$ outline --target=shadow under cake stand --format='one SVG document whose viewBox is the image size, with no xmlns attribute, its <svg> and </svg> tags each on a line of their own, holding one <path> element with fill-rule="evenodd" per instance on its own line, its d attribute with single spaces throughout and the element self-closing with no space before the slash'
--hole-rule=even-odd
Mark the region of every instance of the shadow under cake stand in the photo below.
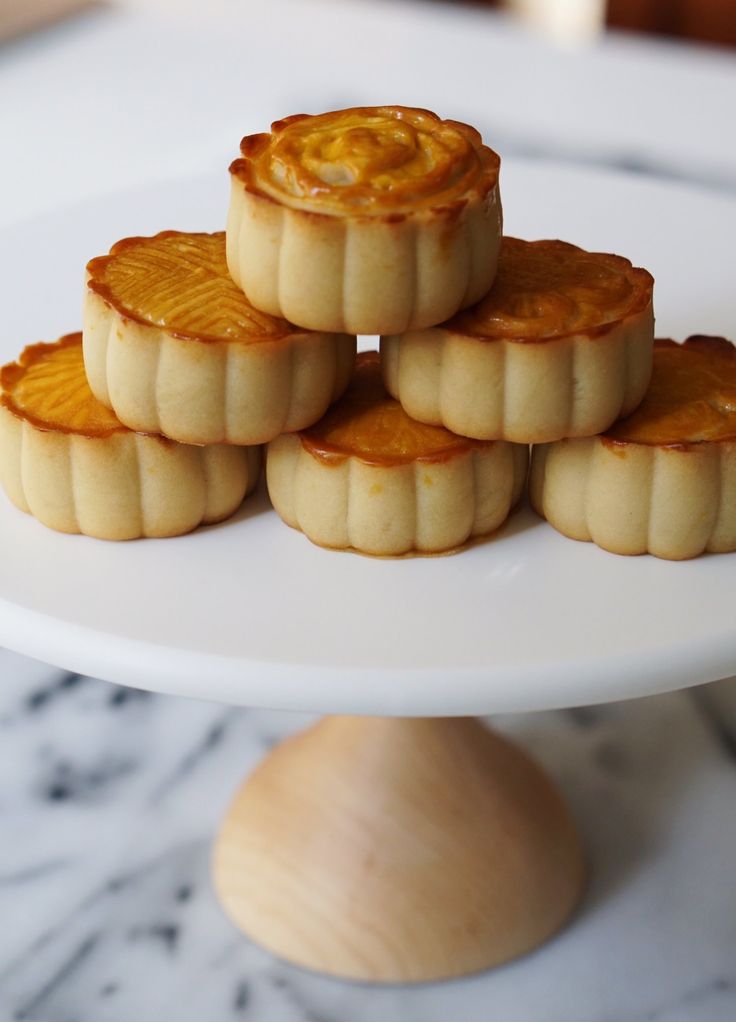
<svg viewBox="0 0 736 1022">
<path fill-rule="evenodd" d="M 736 669 L 736 639 L 731 618 L 733 562 L 726 554 L 683 563 L 609 555 L 593 546 L 565 540 L 524 507 L 492 538 L 451 557 L 377 559 L 319 549 L 281 523 L 260 492 L 245 505 L 234 521 L 177 539 L 108 545 L 82 537 L 61 537 L 1 502 L 0 523 L 7 546 L 0 573 L 0 641 L 19 652 L 118 683 L 239 705 L 302 710 L 330 715 L 269 753 L 237 792 L 214 845 L 214 884 L 227 915 L 250 937 L 291 962 L 344 978 L 399 982 L 458 976 L 502 963 L 535 947 L 559 929 L 574 911 L 583 890 L 586 864 L 575 827 L 556 787 L 521 750 L 474 719 L 475 714 L 531 711 L 642 695 L 726 676 Z M 21 562 L 34 549 L 33 566 Z"/>
</svg>

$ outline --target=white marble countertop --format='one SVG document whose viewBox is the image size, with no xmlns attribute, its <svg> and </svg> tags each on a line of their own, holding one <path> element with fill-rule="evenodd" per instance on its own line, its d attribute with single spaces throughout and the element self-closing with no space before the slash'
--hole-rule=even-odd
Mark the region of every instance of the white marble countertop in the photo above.
<svg viewBox="0 0 736 1022">
<path fill-rule="evenodd" d="M 467 1022 L 730 1022 L 736 1015 L 736 694 L 736 683 L 617 705 L 499 720 L 546 765 L 572 804 L 589 850 L 594 874 L 582 911 L 562 937 L 525 959 L 486 975 L 446 984 L 386 989 L 334 982 L 285 966 L 239 937 L 215 904 L 207 870 L 212 836 L 229 798 L 247 769 L 281 736 L 304 722 L 297 716 L 242 711 L 119 688 L 4 653 L 0 663 L 0 1019 L 48 1022 L 147 1022 L 175 1012 L 180 1022 L 245 1018 L 282 1022 L 443 1021 L 452 1016 Z M 736 103 L 736 61 L 732 54 L 615 37 L 573 53 L 562 52 L 483 11 L 416 3 L 273 0 L 268 4 L 213 0 L 209 3 L 99 8 L 55 28 L 0 46 L 0 135 L 13 158 L 0 160 L 0 226 L 99 194 L 225 166 L 242 135 L 285 113 L 377 101 L 416 103 L 475 122 L 503 153 L 540 154 L 686 178 L 707 187 L 736 191 L 736 143 L 730 128 Z"/>
<path fill-rule="evenodd" d="M 8 653 L 0 656 L 0 799 L 3 839 L 0 852 L 0 1019 L 48 1022 L 145 1022 L 175 1015 L 182 1022 L 247 1018 L 277 1022 L 445 1022 L 449 1018 L 479 1022 L 732 1022 L 736 1008 L 736 890 L 733 882 L 736 841 L 736 738 L 702 695 L 682 693 L 607 706 L 496 720 L 540 760 L 560 784 L 578 820 L 592 862 L 592 881 L 578 916 L 561 936 L 532 955 L 493 972 L 451 983 L 383 988 L 336 982 L 284 965 L 243 939 L 223 917 L 213 896 L 208 867 L 212 835 L 241 776 L 282 736 L 305 722 L 297 715 L 242 711 L 136 691 L 61 672 Z"/>
</svg>

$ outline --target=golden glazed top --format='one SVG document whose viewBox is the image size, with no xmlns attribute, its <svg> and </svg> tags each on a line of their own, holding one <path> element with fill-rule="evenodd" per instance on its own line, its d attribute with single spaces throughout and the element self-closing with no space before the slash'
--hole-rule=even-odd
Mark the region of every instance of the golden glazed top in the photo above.
<svg viewBox="0 0 736 1022">
<path fill-rule="evenodd" d="M 387 466 L 405 464 L 415 461 L 430 462 L 444 461 L 474 447 L 489 446 L 489 444 L 461 437 L 441 427 L 423 424 L 412 419 L 405 413 L 400 404 L 387 393 L 382 383 L 379 352 L 361 352 L 357 357 L 355 374 L 344 396 L 331 407 L 320 421 L 300 433 L 303 446 L 313 455 L 326 461 L 340 461 L 349 456 L 356 456 L 366 463 Z"/>
<path fill-rule="evenodd" d="M 652 379 L 642 402 L 632 414 L 616 423 L 604 435 L 604 439 L 650 445 L 679 446 L 707 441 L 736 440 L 736 347 L 729 341 L 716 337 L 692 336 L 681 345 L 669 340 L 655 340 Z"/>
<path fill-rule="evenodd" d="M 160 327 L 177 336 L 204 341 L 230 341 L 247 342 L 282 337 L 297 330 L 286 321 L 255 309 L 231 280 L 226 264 L 224 232 L 210 234 L 167 231 L 152 237 L 133 237 L 117 242 L 108 255 L 92 259 L 87 266 L 88 278 L 87 287 L 124 316 L 148 325 Z"/>
<path fill-rule="evenodd" d="M 502 243 L 497 274 L 490 292 L 476 305 L 458 314 L 445 324 L 447 329 L 483 339 L 539 342 L 581 333 L 593 334 L 602 333 L 626 317 L 642 311 L 651 303 L 654 280 L 646 270 L 634 267 L 627 259 L 614 255 L 588 252 L 571 244 L 556 240 L 527 241 L 504 236 Z"/>
<path fill-rule="evenodd" d="M 271 132 L 247 136 L 241 142 L 242 158 L 233 161 L 229 171 L 244 182 L 246 188 L 290 206 L 314 212 L 367 216 L 410 213 L 419 207 L 440 208 L 462 204 L 475 194 L 483 197 L 497 185 L 500 160 L 492 150 L 482 144 L 481 135 L 471 126 L 440 118 L 430 111 L 398 106 L 352 108 L 314 116 L 299 114 L 273 123 Z"/>
<path fill-rule="evenodd" d="M 114 414 L 96 399 L 89 388 L 84 368 L 81 333 L 74 333 L 63 337 L 55 343 L 39 343 L 26 347 L 16 362 L 5 365 L 0 371 L 0 384 L 2 388 L 2 404 L 15 414 L 41 429 L 78 434 L 89 437 L 105 437 L 117 432 L 127 431 Z"/>
</svg>

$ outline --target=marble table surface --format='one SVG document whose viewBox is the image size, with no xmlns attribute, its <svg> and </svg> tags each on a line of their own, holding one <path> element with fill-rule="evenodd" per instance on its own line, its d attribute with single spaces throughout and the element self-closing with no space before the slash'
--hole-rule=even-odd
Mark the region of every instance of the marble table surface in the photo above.
<svg viewBox="0 0 736 1022">
<path fill-rule="evenodd" d="M 267 1022 L 488 1022 L 734 1022 L 736 1009 L 736 680 L 691 691 L 625 703 L 495 720 L 546 766 L 572 805 L 589 852 L 593 877 L 583 906 L 566 932 L 542 949 L 497 971 L 446 984 L 381 988 L 336 982 L 284 965 L 239 936 L 218 909 L 208 873 L 212 839 L 230 797 L 249 768 L 281 737 L 306 722 L 302 716 L 239 710 L 112 686 L 0 651 L 0 1022 L 141 1022 L 255 1019 Z M 731 192 L 736 191 L 736 147 L 729 129 L 736 104 L 736 62 L 731 54 L 616 37 L 567 54 L 485 12 L 459 6 L 353 0 L 272 0 L 267 4 L 185 0 L 131 3 L 96 7 L 78 20 L 0 47 L 0 137 L 11 140 L 13 158 L 0 161 L 0 226 L 96 195 L 225 166 L 242 133 L 263 129 L 274 114 L 386 100 L 430 106 L 478 124 L 504 154 L 534 154 L 675 176 Z M 736 336 L 736 318 L 722 332 Z"/>
<path fill-rule="evenodd" d="M 147 1022 L 174 1015 L 181 1022 L 248 1018 L 276 1022 L 443 1022 L 452 1017 L 468 1022 L 731 1022 L 736 1015 L 736 730 L 727 710 L 734 690 L 720 686 L 618 704 L 496 719 L 495 725 L 515 738 L 544 764 L 571 802 L 593 866 L 591 883 L 579 914 L 561 936 L 529 956 L 493 972 L 450 983 L 384 988 L 337 982 L 280 963 L 239 935 L 218 909 L 208 872 L 212 838 L 229 798 L 247 770 L 281 737 L 306 723 L 303 716 L 240 710 L 153 694 L 72 675 L 5 651 L 0 656 L 0 920 L 0 1019 L 40 1022 Z"/>
</svg>

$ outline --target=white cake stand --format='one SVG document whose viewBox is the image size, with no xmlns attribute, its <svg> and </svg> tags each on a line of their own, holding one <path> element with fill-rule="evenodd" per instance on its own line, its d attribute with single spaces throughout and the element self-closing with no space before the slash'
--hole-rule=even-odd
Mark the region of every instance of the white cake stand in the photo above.
<svg viewBox="0 0 736 1022">
<path fill-rule="evenodd" d="M 238 793 L 216 844 L 215 880 L 223 905 L 241 928 L 287 959 L 345 977 L 413 981 L 457 975 L 504 961 L 537 945 L 562 925 L 578 901 L 584 873 L 576 832 L 554 787 L 523 754 L 470 719 L 473 714 L 535 710 L 643 695 L 724 677 L 736 671 L 736 558 L 724 554 L 676 564 L 648 557 L 623 558 L 563 538 L 524 508 L 493 538 L 452 557 L 382 560 L 320 550 L 281 524 L 260 493 L 230 522 L 177 539 L 116 544 L 54 534 L 0 499 L 0 642 L 30 656 L 123 684 L 230 703 L 336 714 L 272 752 Z M 528 237 L 562 237 L 588 247 L 623 253 L 655 272 L 659 335 L 736 334 L 731 275 L 736 202 L 676 185 L 557 166 L 507 162 L 502 180 L 508 232 Z M 0 271 L 8 298 L 0 354 L 6 362 L 26 343 L 77 329 L 82 265 L 120 237 L 164 228 L 217 229 L 223 224 L 227 185 L 224 174 L 216 179 L 179 182 L 100 201 L 6 230 L 0 238 Z"/>
</svg>

